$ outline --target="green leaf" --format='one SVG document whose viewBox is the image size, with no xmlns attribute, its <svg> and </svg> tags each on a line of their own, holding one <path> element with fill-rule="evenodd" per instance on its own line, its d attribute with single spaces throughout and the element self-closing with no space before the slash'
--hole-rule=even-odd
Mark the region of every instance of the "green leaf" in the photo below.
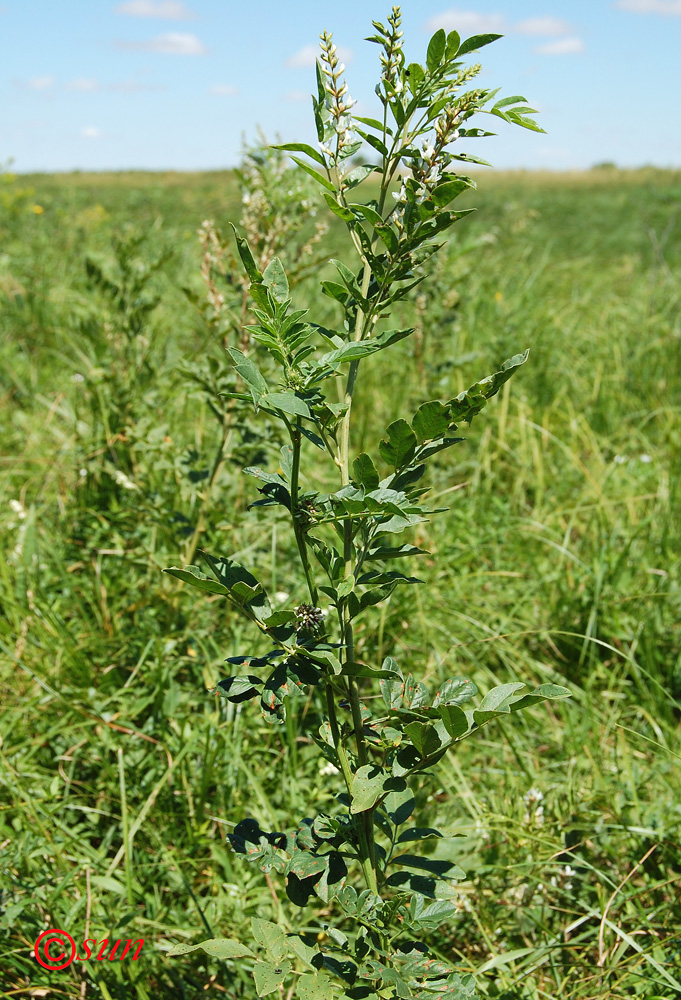
<svg viewBox="0 0 681 1000">
<path fill-rule="evenodd" d="M 419 453 L 419 460 L 425 460 L 433 455 L 442 451 L 456 444 L 463 442 L 465 439 L 461 437 L 446 437 L 438 441 L 436 441 L 423 448 Z"/>
<path fill-rule="evenodd" d="M 217 559 L 205 552 L 201 551 L 201 555 L 208 565 L 220 584 L 228 589 L 230 599 L 249 615 L 259 621 L 271 615 L 272 609 L 264 589 L 257 579 L 248 571 L 235 561 L 223 556 Z"/>
<path fill-rule="evenodd" d="M 416 435 L 406 421 L 400 418 L 387 427 L 388 440 L 382 440 L 379 445 L 379 451 L 384 460 L 397 471 L 409 463 L 414 456 L 417 443 Z"/>
<path fill-rule="evenodd" d="M 275 964 L 266 962 L 257 962 L 253 968 L 253 976 L 257 995 L 261 997 L 269 994 L 275 992 L 283 981 L 291 972 L 291 963 L 286 961 L 279 964 Z"/>
<path fill-rule="evenodd" d="M 304 153 L 321 165 L 325 167 L 325 160 L 321 153 L 305 143 L 294 143 L 275 145 L 271 148 L 287 151 Z"/>
<path fill-rule="evenodd" d="M 437 752 L 441 746 L 440 738 L 435 728 L 428 724 L 414 721 L 408 724 L 404 727 L 404 731 L 421 756 L 425 758 Z"/>
<path fill-rule="evenodd" d="M 388 816 L 395 826 L 399 826 L 405 823 L 413 813 L 416 805 L 415 797 L 409 788 L 405 786 L 401 791 L 391 791 L 386 797 L 383 806 Z"/>
<path fill-rule="evenodd" d="M 463 710 L 457 704 L 440 704 L 437 709 L 447 733 L 451 739 L 457 739 L 467 733 L 470 727 L 468 718 Z"/>
<path fill-rule="evenodd" d="M 261 397 L 260 402 L 261 406 L 278 410 L 285 413 L 311 418 L 311 412 L 306 402 L 292 391 L 286 392 L 275 392 L 267 393 Z"/>
<path fill-rule="evenodd" d="M 514 373 L 516 369 L 525 363 L 529 355 L 529 349 L 523 353 L 516 355 L 504 362 L 499 371 L 485 378 L 457 396 L 448 402 L 451 408 L 452 420 L 456 422 L 464 420 L 468 421 L 486 405 L 486 401 L 495 395 L 503 385 Z"/>
<path fill-rule="evenodd" d="M 206 576 L 195 567 L 191 566 L 186 568 L 171 567 L 163 570 L 163 572 L 167 573 L 197 588 L 212 594 L 220 594 L 225 596 L 229 596 L 229 590 L 225 586 Z"/>
<path fill-rule="evenodd" d="M 259 694 L 264 682 L 258 677 L 254 675 L 248 675 L 246 676 L 233 676 L 222 680 L 217 684 L 216 692 L 229 701 L 235 703 L 239 703 L 249 699 Z"/>
<path fill-rule="evenodd" d="M 405 330 L 394 330 L 384 331 L 372 338 L 360 341 L 350 341 L 333 351 L 321 357 L 319 364 L 334 365 L 359 359 L 389 347 L 413 333 L 413 327 Z"/>
<path fill-rule="evenodd" d="M 399 249 L 399 236 L 393 228 L 388 223 L 376 225 L 375 229 L 380 238 L 392 255 L 396 255 Z M 395 301 L 397 295 L 393 294 L 391 301 Z M 400 292 L 405 291 L 401 287 Z"/>
<path fill-rule="evenodd" d="M 460 43 L 460 37 L 457 31 L 451 31 L 447 36 L 447 40 L 445 57 L 448 62 L 451 62 L 458 54 Z"/>
<path fill-rule="evenodd" d="M 344 221 L 349 222 L 354 222 L 355 218 L 354 214 L 351 210 L 340 203 L 335 196 L 329 193 L 325 192 L 324 197 L 329 207 L 333 213 Z"/>
<path fill-rule="evenodd" d="M 485 711 L 506 712 L 510 711 L 509 702 L 518 691 L 526 687 L 525 683 L 519 682 L 513 682 L 495 687 L 486 693 L 479 707 L 479 711 Z"/>
<path fill-rule="evenodd" d="M 231 224 L 237 244 L 238 251 L 248 276 L 253 283 L 258 283 L 262 281 L 262 275 L 256 264 L 247 241 L 245 237 L 240 236 L 233 224 Z"/>
<path fill-rule="evenodd" d="M 389 772 L 373 764 L 367 764 L 359 768 L 354 774 L 350 790 L 351 800 L 351 814 L 357 814 L 372 808 L 378 800 L 383 792 L 386 780 L 390 779 Z"/>
<path fill-rule="evenodd" d="M 433 838 L 443 838 L 442 832 L 434 828 L 424 828 L 414 827 L 403 831 L 397 839 L 397 843 L 403 843 L 407 842 L 420 841 Z"/>
<path fill-rule="evenodd" d="M 403 870 L 394 872 L 386 879 L 386 884 L 391 887 L 402 891 L 414 893 L 432 899 L 445 900 L 455 898 L 458 894 L 457 888 L 448 882 L 431 875 L 425 875 L 410 871 Z"/>
<path fill-rule="evenodd" d="M 516 712 L 543 700 L 562 700 L 572 696 L 568 688 L 550 683 L 546 683 L 537 687 L 533 691 L 529 692 L 510 704 L 510 708 L 511 712 Z"/>
<path fill-rule="evenodd" d="M 344 305 L 348 297 L 348 291 L 344 286 L 336 282 L 328 280 L 325 280 L 321 282 L 323 293 Z"/>
<path fill-rule="evenodd" d="M 323 975 L 313 975 L 305 972 L 298 981 L 296 991 L 296 1000 L 330 1000 L 333 998 L 335 991 L 334 985 L 330 979 Z"/>
<path fill-rule="evenodd" d="M 478 690 L 476 685 L 467 678 L 459 677 L 455 677 L 447 680 L 441 685 L 434 698 L 433 703 L 433 707 L 437 707 L 440 705 L 461 705 L 468 701 L 476 695 Z"/>
<path fill-rule="evenodd" d="M 345 286 L 350 291 L 357 301 L 363 301 L 363 297 L 355 274 L 342 262 L 331 257 L 330 263 L 334 265 L 338 271 Z"/>
<path fill-rule="evenodd" d="M 383 156 L 384 158 L 388 158 L 388 150 L 385 144 L 376 136 L 370 133 L 357 129 L 357 134 L 359 135 Z"/>
<path fill-rule="evenodd" d="M 427 59 L 426 59 L 428 70 L 432 73 L 437 69 L 445 53 L 447 39 L 444 29 L 438 29 L 432 37 L 429 43 L 427 51 Z"/>
<path fill-rule="evenodd" d="M 289 287 L 288 282 L 284 268 L 279 258 L 274 257 L 269 263 L 264 271 L 262 281 L 277 302 L 283 302 L 287 300 L 289 296 Z"/>
<path fill-rule="evenodd" d="M 275 963 L 284 959 L 288 952 L 286 937 L 282 929 L 275 923 L 255 917 L 250 920 L 253 936 L 257 943 L 266 950 L 268 958 Z"/>
<path fill-rule="evenodd" d="M 431 194 L 431 198 L 435 205 L 441 208 L 447 205 L 465 190 L 469 189 L 471 184 L 464 180 L 461 179 L 457 180 L 447 180 L 436 187 Z"/>
<path fill-rule="evenodd" d="M 379 475 L 370 456 L 366 453 L 362 453 L 353 461 L 353 473 L 355 480 L 369 491 L 377 489 L 379 485 Z"/>
<path fill-rule="evenodd" d="M 383 669 L 377 669 L 365 664 L 358 663 L 353 661 L 346 661 L 343 665 L 341 673 L 344 676 L 362 677 L 380 679 L 393 679 L 400 676 L 394 671 Z"/>
<path fill-rule="evenodd" d="M 353 169 L 344 177 L 342 182 L 345 189 L 351 189 L 362 183 L 370 174 L 376 170 L 375 166 L 370 164 L 358 165 Z"/>
<path fill-rule="evenodd" d="M 476 723 L 480 725 L 501 714 L 508 714 L 511 710 L 511 703 L 519 701 L 518 692 L 527 686 L 521 682 L 514 682 L 491 689 L 484 697 L 478 709 L 474 711 L 473 716 Z"/>
<path fill-rule="evenodd" d="M 174 946 L 167 954 L 171 956 L 182 955 L 190 953 L 200 949 L 212 957 L 223 959 L 251 958 L 255 957 L 250 949 L 237 940 L 226 938 L 215 938 L 193 945 L 182 944 Z"/>
<path fill-rule="evenodd" d="M 109 876 L 92 876 L 92 883 L 98 888 L 123 896 L 126 892 L 126 887 L 119 881 Z"/>
<path fill-rule="evenodd" d="M 430 858 L 419 855 L 404 854 L 397 857 L 392 860 L 391 864 L 397 864 L 414 869 L 426 871 L 438 878 L 442 878 L 462 880 L 466 879 L 466 873 L 456 864 L 443 859 Z"/>
<path fill-rule="evenodd" d="M 325 177 L 308 164 L 296 157 L 291 157 L 298 166 L 302 169 L 324 188 L 331 193 L 335 193 L 335 189 L 332 183 Z"/>
<path fill-rule="evenodd" d="M 229 348 L 228 351 L 234 363 L 235 370 L 247 384 L 255 405 L 258 405 L 261 397 L 268 392 L 268 387 L 267 383 L 256 365 L 239 350 L 235 348 Z"/>
<path fill-rule="evenodd" d="M 409 88 L 412 94 L 415 94 L 420 85 L 425 78 L 425 74 L 422 66 L 418 63 L 415 62 L 408 65 L 407 69 Z"/>
<path fill-rule="evenodd" d="M 448 408 L 438 400 L 424 402 L 418 409 L 412 420 L 412 427 L 420 443 L 442 437 L 446 432 L 450 422 L 450 414 Z"/>
<path fill-rule="evenodd" d="M 354 204 L 354 203 L 349 206 L 357 216 L 359 215 L 366 219 L 370 224 L 374 226 L 383 224 L 384 221 L 382 217 L 375 209 L 368 205 Z"/>
<path fill-rule="evenodd" d="M 500 34 L 482 34 L 472 36 L 465 41 L 458 49 L 457 56 L 460 57 L 487 45 L 504 36 Z"/>
</svg>

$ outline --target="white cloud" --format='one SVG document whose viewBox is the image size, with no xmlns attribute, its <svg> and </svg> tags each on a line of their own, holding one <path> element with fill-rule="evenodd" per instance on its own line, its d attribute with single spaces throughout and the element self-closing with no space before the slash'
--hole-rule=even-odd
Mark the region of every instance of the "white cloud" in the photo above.
<svg viewBox="0 0 681 1000">
<path fill-rule="evenodd" d="M 639 13 L 645 13 L 659 14 L 665 16 L 681 16 L 681 0 L 618 0 L 615 6 L 621 9 Z"/>
<path fill-rule="evenodd" d="M 96 79 L 90 78 L 77 78 L 77 79 L 67 84 L 67 89 L 84 92 L 93 92 L 100 89 L 100 83 Z"/>
<path fill-rule="evenodd" d="M 233 96 L 239 93 L 239 90 L 237 86 L 226 84 L 217 84 L 209 88 L 209 93 L 218 96 Z"/>
<path fill-rule="evenodd" d="M 514 31 L 521 34 L 539 36 L 561 36 L 569 34 L 571 29 L 568 23 L 560 19 L 549 16 L 544 17 L 536 17 L 527 19 L 514 25 Z"/>
<path fill-rule="evenodd" d="M 195 35 L 186 33 L 170 32 L 144 42 L 118 42 L 119 47 L 130 49 L 137 49 L 173 55 L 204 55 L 208 51 L 199 38 Z"/>
<path fill-rule="evenodd" d="M 45 76 L 34 77 L 28 81 L 28 86 L 34 90 L 42 91 L 51 89 L 54 85 L 55 81 L 53 76 L 49 75 L 43 75 Z"/>
<path fill-rule="evenodd" d="M 126 93 L 136 93 L 142 91 L 157 91 L 167 89 L 163 86 L 158 84 L 147 84 L 135 79 L 130 79 L 105 85 L 105 89 Z"/>
<path fill-rule="evenodd" d="M 103 134 L 101 130 L 97 127 L 93 126 L 88 126 L 81 129 L 80 133 L 81 137 L 88 139 L 96 139 L 100 138 Z"/>
<path fill-rule="evenodd" d="M 544 44 L 536 47 L 535 51 L 541 54 L 548 55 L 558 55 L 575 54 L 583 52 L 585 47 L 582 39 L 575 37 L 568 37 L 557 41 Z"/>
<path fill-rule="evenodd" d="M 177 20 L 186 20 L 193 19 L 194 14 L 179 0 L 145 0 L 129 0 L 116 8 L 116 13 L 135 17 Z"/>
<path fill-rule="evenodd" d="M 452 8 L 430 18 L 425 25 L 426 30 L 433 32 L 441 28 L 447 31 L 455 30 L 463 37 L 477 34 L 494 33 L 502 33 L 506 31 L 508 26 L 505 17 L 499 13 L 486 14 L 475 11 L 468 11 Z"/>
<path fill-rule="evenodd" d="M 305 68 L 314 67 L 316 60 L 320 54 L 320 50 L 318 46 L 314 45 L 307 45 L 301 49 L 286 61 L 286 66 L 290 68 Z M 350 49 L 339 46 L 337 50 L 337 56 L 341 62 L 348 64 L 352 61 L 353 55 Z"/>
</svg>

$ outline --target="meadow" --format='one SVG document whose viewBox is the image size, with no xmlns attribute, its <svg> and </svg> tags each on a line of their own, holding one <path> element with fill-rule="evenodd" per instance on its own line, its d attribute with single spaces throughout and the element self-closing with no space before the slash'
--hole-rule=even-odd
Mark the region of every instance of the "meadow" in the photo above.
<svg viewBox="0 0 681 1000">
<path fill-rule="evenodd" d="M 223 459 L 218 384 L 224 340 L 206 311 L 198 227 L 210 218 L 226 233 L 243 211 L 236 176 L 216 174 L 76 174 L 0 179 L 0 995 L 105 998 L 255 997 L 248 973 L 198 952 L 171 959 L 171 946 L 215 936 L 246 937 L 252 915 L 302 929 L 275 873 L 265 881 L 233 854 L 225 837 L 245 814 L 271 829 L 287 829 L 310 809 L 332 811 L 336 786 L 319 768 L 306 723 L 311 703 L 301 697 L 281 730 L 266 725 L 252 706 L 227 704 L 211 693 L 242 641 L 243 623 L 221 600 L 194 592 L 161 572 L 205 544 L 258 568 L 273 593 L 303 592 L 291 569 L 290 540 L 274 518 L 244 516 L 257 488 L 239 469 L 271 444 L 248 430 Z M 377 631 L 365 637 L 365 655 L 380 663 L 385 654 L 434 685 L 446 672 L 467 675 L 483 689 L 510 681 L 565 684 L 574 697 L 493 727 L 443 760 L 423 795 L 425 816 L 454 836 L 451 856 L 469 875 L 460 886 L 458 919 L 432 937 L 433 950 L 476 974 L 482 995 L 500 1000 L 666 998 L 681 996 L 681 641 L 681 318 L 681 173 L 650 168 L 630 172 L 605 167 L 582 173 L 478 173 L 478 190 L 461 197 L 479 211 L 464 220 L 403 318 L 417 330 L 359 384 L 356 446 L 426 398 L 447 398 L 526 347 L 529 361 L 466 433 L 467 443 L 437 459 L 430 498 L 451 510 L 416 529 L 414 542 L 433 554 L 414 567 L 430 586 L 398 592 L 374 610 Z M 59 973 L 40 968 L 31 951 L 39 933 L 55 926 L 80 938 L 145 939 L 138 961 L 74 963 Z M 325 913 L 320 907 L 304 929 L 323 938 Z M 300 295 L 316 286 L 303 274 Z"/>
</svg>

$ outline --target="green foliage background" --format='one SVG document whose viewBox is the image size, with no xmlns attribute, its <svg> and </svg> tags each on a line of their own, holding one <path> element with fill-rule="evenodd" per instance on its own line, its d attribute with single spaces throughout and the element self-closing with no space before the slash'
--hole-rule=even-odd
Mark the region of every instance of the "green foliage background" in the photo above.
<svg viewBox="0 0 681 1000">
<path fill-rule="evenodd" d="M 479 189 L 456 206 L 477 205 L 400 321 L 418 331 L 365 371 L 355 401 L 358 432 L 353 448 L 426 398 L 449 398 L 526 345 L 532 356 L 455 452 L 443 455 L 431 474 L 432 496 L 452 511 L 419 528 L 415 541 L 438 559 L 413 566 L 430 586 L 399 593 L 378 608 L 377 662 L 387 655 L 435 686 L 439 677 L 465 673 L 483 689 L 512 680 L 567 683 L 573 703 L 541 708 L 491 730 L 442 761 L 421 812 L 455 835 L 450 857 L 467 871 L 458 920 L 431 944 L 479 974 L 480 989 L 505 998 L 673 997 L 681 994 L 679 732 L 681 685 L 679 558 L 681 338 L 681 174 L 651 170 L 622 173 L 606 168 L 580 175 L 480 174 Z M 333 804 L 334 782 L 321 773 L 304 724 L 311 705 L 296 701 L 283 735 L 262 723 L 255 709 L 223 704 L 207 692 L 224 673 L 223 660 L 242 651 L 242 623 L 224 604 L 188 591 L 160 570 L 179 562 L 191 532 L 220 433 L 200 390 L 181 373 L 186 362 L 205 368 L 223 352 L 220 340 L 182 289 L 202 295 L 197 227 L 208 216 L 224 228 L 239 216 L 239 194 L 232 174 L 75 175 L 6 179 L 0 187 L 0 874 L 0 985 L 8 996 L 47 986 L 58 996 L 126 997 L 254 996 L 250 975 L 199 952 L 167 960 L 171 945 L 212 936 L 247 937 L 252 915 L 302 929 L 275 875 L 268 884 L 231 854 L 225 839 L 235 820 L 250 814 L 269 829 L 283 829 Z M 242 519 L 256 485 L 237 470 L 268 444 L 246 433 L 216 483 L 205 521 L 206 546 L 257 566 L 269 589 L 305 599 L 289 568 L 288 536 L 271 517 Z M 75 964 L 57 974 L 36 966 L 32 943 L 49 926 L 80 936 L 146 939 L 139 962 Z M 117 276 L 112 237 L 128 242 L 130 298 L 121 304 L 93 275 Z M 328 258 L 342 238 L 339 224 L 323 247 Z M 137 314 L 145 318 L 133 340 L 125 332 Z M 325 934 L 320 915 L 306 929 Z M 319 275 L 299 292 L 305 303 Z"/>
</svg>

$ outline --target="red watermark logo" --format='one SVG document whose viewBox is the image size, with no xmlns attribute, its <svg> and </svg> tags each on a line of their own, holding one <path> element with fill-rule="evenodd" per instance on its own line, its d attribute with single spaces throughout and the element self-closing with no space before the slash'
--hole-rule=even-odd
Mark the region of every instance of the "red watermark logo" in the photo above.
<svg viewBox="0 0 681 1000">
<path fill-rule="evenodd" d="M 87 938 L 82 944 L 84 955 L 80 955 L 73 937 L 68 932 L 58 929 L 50 929 L 41 933 L 34 945 L 34 955 L 39 964 L 50 971 L 59 971 L 65 969 L 74 961 L 85 961 L 93 958 L 97 961 L 112 961 L 116 959 L 123 960 L 134 945 L 135 949 L 132 955 L 132 961 L 137 960 L 144 944 L 144 939 L 127 939 L 120 953 L 118 949 L 122 942 L 118 938 L 113 944 L 110 951 L 106 954 L 110 940 L 106 938 L 98 942 L 97 939 Z M 99 944 L 98 954 L 92 955 Z"/>
</svg>

